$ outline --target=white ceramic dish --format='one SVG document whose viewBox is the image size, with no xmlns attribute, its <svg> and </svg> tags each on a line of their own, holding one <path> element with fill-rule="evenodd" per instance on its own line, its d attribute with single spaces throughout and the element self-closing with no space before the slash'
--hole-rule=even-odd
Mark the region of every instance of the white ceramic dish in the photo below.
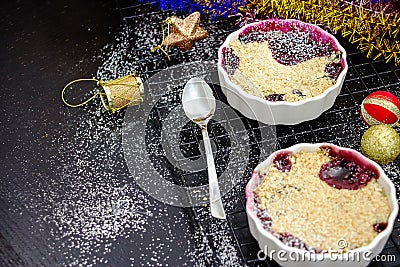
<svg viewBox="0 0 400 267">
<path fill-rule="evenodd" d="M 257 120 L 266 124 L 274 125 L 279 124 L 292 125 L 316 118 L 333 106 L 334 102 L 342 87 L 348 68 L 346 59 L 347 55 L 345 50 L 339 43 L 335 37 L 315 25 L 291 19 L 285 20 L 270 19 L 263 21 L 249 24 L 230 34 L 218 51 L 218 70 L 220 83 L 223 93 L 225 94 L 230 105 L 239 111 L 248 118 Z M 322 40 L 332 40 L 337 48 L 341 53 L 343 69 L 337 79 L 336 84 L 324 91 L 321 95 L 295 102 L 281 101 L 273 102 L 248 94 L 238 85 L 232 82 L 223 66 L 223 49 L 228 46 L 230 42 L 238 39 L 239 34 L 251 27 L 256 27 L 264 23 L 274 23 L 278 21 L 281 23 L 295 23 L 302 29 L 316 33 Z"/>
<path fill-rule="evenodd" d="M 273 259 L 278 262 L 281 266 L 300 267 L 327 266 L 334 267 L 361 267 L 366 266 L 370 263 L 369 259 L 372 259 L 382 251 L 392 231 L 398 212 L 399 207 L 397 202 L 395 188 L 393 184 L 378 164 L 368 159 L 355 150 L 339 147 L 332 144 L 323 143 L 317 144 L 298 144 L 286 149 L 280 150 L 273 153 L 263 162 L 256 167 L 255 171 L 261 170 L 271 165 L 274 157 L 277 153 L 284 151 L 298 152 L 302 150 L 305 151 L 315 151 L 321 146 L 326 145 L 340 149 L 349 150 L 367 162 L 368 162 L 379 171 L 379 177 L 378 181 L 386 193 L 391 211 L 386 229 L 379 233 L 369 245 L 355 249 L 343 254 L 338 253 L 333 256 L 326 254 L 312 254 L 307 251 L 288 246 L 283 243 L 269 232 L 263 228 L 261 221 L 257 216 L 254 204 L 254 194 L 253 192 L 260 182 L 258 176 L 253 176 L 248 183 L 246 187 L 246 209 L 250 231 L 258 242 L 261 249 L 265 251 L 267 247 L 268 253 L 272 251 L 283 251 L 281 257 L 277 252 L 272 255 Z M 359 260 L 352 260 L 352 255 L 360 255 Z M 289 257 L 289 255 L 302 255 L 298 259 Z M 283 253 L 287 254 L 285 258 L 282 257 Z"/>
</svg>

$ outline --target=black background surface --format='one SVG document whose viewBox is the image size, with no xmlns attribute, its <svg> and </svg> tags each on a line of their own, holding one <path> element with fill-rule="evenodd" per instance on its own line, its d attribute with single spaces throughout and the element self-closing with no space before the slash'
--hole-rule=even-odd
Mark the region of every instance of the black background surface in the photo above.
<svg viewBox="0 0 400 267">
<path fill-rule="evenodd" d="M 119 266 L 134 265 L 167 265 L 172 266 L 193 265 L 197 258 L 200 265 L 230 265 L 221 257 L 227 254 L 220 247 L 229 243 L 237 255 L 237 264 L 276 266 L 274 262 L 258 262 L 256 255 L 259 248 L 249 233 L 245 211 L 243 187 L 250 177 L 245 177 L 225 201 L 232 203 L 227 209 L 228 221 L 222 223 L 210 218 L 206 208 L 183 209 L 165 205 L 143 194 L 134 185 L 126 194 L 132 199 L 146 199 L 136 202 L 141 212 L 150 214 L 139 218 L 126 216 L 129 221 L 122 232 L 91 243 L 72 228 L 85 229 L 81 224 L 63 225 L 65 218 L 78 219 L 82 208 L 97 202 L 91 198 L 85 204 L 79 205 L 88 191 L 95 189 L 100 199 L 107 199 L 107 185 L 118 188 L 133 181 L 124 162 L 120 136 L 124 111 L 111 114 L 103 111 L 99 99 L 80 109 L 69 109 L 60 100 L 60 89 L 72 79 L 95 76 L 104 59 L 101 52 L 105 45 L 113 42 L 124 25 L 135 28 L 151 24 L 157 29 L 161 20 L 174 13 L 170 11 L 162 12 L 148 4 L 141 4 L 131 1 L 71 1 L 2 1 L 0 15 L 1 26 L 0 81 L 1 142 L 0 151 L 0 266 L 57 266 L 87 264 Z M 375 90 L 387 90 L 400 97 L 400 67 L 385 63 L 381 60 L 371 61 L 357 51 L 354 46 L 342 41 L 349 54 L 349 69 L 344 86 L 333 108 L 317 119 L 294 126 L 280 126 L 276 127 L 278 140 L 277 148 L 283 148 L 301 142 L 327 142 L 358 149 L 360 137 L 366 128 L 359 116 L 359 106 L 363 98 Z M 170 62 L 161 53 L 149 54 L 149 47 L 142 47 L 139 33 L 136 41 L 130 43 L 139 74 L 145 79 L 161 69 L 184 62 L 215 59 L 217 50 L 229 32 L 238 28 L 233 19 L 212 21 L 205 19 L 202 25 L 210 31 L 210 38 L 198 43 L 193 50 L 186 52 L 172 50 Z M 400 261 L 399 246 L 400 223 L 396 223 L 394 231 L 383 253 L 396 255 L 397 262 L 385 262 L 382 266 L 397 266 Z M 399 159 L 383 168 L 398 185 L 400 163 Z M 215 236 L 219 233 L 230 234 L 230 240 L 222 242 Z M 260 159 L 255 155 L 248 167 L 254 167 Z M 218 129 L 214 137 L 216 144 L 227 142 L 218 138 Z M 187 255 L 187 251 L 202 252 L 199 256 Z M 106 221 L 100 221 L 93 216 L 93 222 L 104 225 Z M 257 128 L 257 123 L 249 122 L 249 129 Z M 147 43 L 158 43 L 158 35 Z M 201 244 L 208 244 L 208 249 L 200 250 Z M 188 145 L 200 154 L 198 146 Z M 198 233 L 208 241 L 199 240 Z M 60 216 L 59 211 L 71 215 Z M 379 262 L 370 266 L 381 266 Z M 61 210 L 60 203 L 66 204 Z"/>
</svg>

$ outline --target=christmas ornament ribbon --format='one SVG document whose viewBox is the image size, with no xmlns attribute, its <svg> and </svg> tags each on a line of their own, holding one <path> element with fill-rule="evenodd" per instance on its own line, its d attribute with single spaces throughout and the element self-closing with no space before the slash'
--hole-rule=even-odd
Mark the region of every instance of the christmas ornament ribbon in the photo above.
<svg viewBox="0 0 400 267">
<path fill-rule="evenodd" d="M 85 79 L 79 79 L 72 81 L 65 86 L 62 90 L 61 95 L 62 100 L 64 104 L 70 107 L 74 108 L 83 106 L 92 100 L 98 95 L 100 95 L 101 101 L 105 109 L 114 112 L 125 107 L 129 105 L 138 105 L 143 101 L 144 89 L 143 83 L 140 77 L 135 73 L 131 73 L 131 74 L 118 78 L 114 80 L 104 81 L 93 78 Z M 67 102 L 64 95 L 67 88 L 76 83 L 83 82 L 86 81 L 93 81 L 97 83 L 98 90 L 92 96 L 80 103 L 76 104 L 72 104 Z"/>
</svg>

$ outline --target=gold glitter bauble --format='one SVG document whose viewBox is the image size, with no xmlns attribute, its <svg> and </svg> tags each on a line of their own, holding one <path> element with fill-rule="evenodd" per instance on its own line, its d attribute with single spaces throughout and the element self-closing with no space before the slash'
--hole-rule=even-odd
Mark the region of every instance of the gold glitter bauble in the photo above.
<svg viewBox="0 0 400 267">
<path fill-rule="evenodd" d="M 369 158 L 381 164 L 386 164 L 396 159 L 396 158 L 400 153 L 400 136 L 394 129 L 387 125 L 372 125 L 363 135 L 361 141 L 361 149 L 363 154 Z"/>
</svg>

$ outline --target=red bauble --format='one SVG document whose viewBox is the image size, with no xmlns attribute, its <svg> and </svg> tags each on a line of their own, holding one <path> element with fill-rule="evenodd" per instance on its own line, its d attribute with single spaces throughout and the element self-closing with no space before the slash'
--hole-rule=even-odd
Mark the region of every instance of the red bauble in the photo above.
<svg viewBox="0 0 400 267">
<path fill-rule="evenodd" d="M 367 96 L 363 101 L 361 105 L 361 115 L 363 119 L 368 125 L 383 124 L 394 125 L 399 121 L 400 117 L 400 102 L 398 98 L 394 95 L 389 92 L 385 91 L 376 91 Z"/>
</svg>

